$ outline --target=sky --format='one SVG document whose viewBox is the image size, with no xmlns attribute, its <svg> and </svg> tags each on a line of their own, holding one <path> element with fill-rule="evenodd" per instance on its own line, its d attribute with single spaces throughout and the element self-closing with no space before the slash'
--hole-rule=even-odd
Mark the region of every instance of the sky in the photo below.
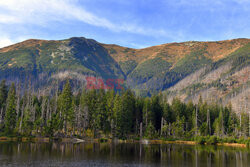
<svg viewBox="0 0 250 167">
<path fill-rule="evenodd" d="M 66 39 L 72 37 L 84 37 L 94 39 L 101 43 L 114 44 L 135 48 L 144 48 L 150 46 L 173 42 L 192 41 L 213 41 L 237 38 L 250 38 L 250 0 L 0 0 L 0 48 L 6 46 L 29 39 L 38 39 L 57 40 Z"/>
</svg>

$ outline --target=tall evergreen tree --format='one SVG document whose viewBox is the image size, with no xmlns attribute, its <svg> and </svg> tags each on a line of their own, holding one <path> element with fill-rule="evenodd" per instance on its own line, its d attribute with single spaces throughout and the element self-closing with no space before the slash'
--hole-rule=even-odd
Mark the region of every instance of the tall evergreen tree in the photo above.
<svg viewBox="0 0 250 167">
<path fill-rule="evenodd" d="M 106 106 L 107 120 L 109 124 L 110 129 L 108 130 L 111 130 L 111 127 L 114 126 L 114 121 L 115 117 L 114 112 L 114 102 L 115 96 L 115 92 L 113 89 L 109 91 L 106 94 Z"/>
<path fill-rule="evenodd" d="M 122 110 L 122 106 L 121 99 L 118 93 L 117 93 L 114 100 L 114 110 L 113 108 L 114 114 L 114 127 L 111 128 L 114 129 L 114 133 L 115 137 L 119 137 L 120 135 L 120 129 L 119 129 L 120 127 L 118 125 L 120 117 L 122 111 L 120 110 Z"/>
<path fill-rule="evenodd" d="M 87 94 L 85 89 L 83 89 L 81 95 L 79 105 L 80 112 L 79 123 L 80 123 L 79 126 L 81 127 L 80 130 L 82 127 L 82 132 L 81 130 L 82 133 L 88 128 L 89 124 L 89 108 L 87 102 Z"/>
<path fill-rule="evenodd" d="M 223 119 L 224 121 L 223 116 L 223 108 L 221 107 L 219 115 L 218 119 L 217 117 L 214 123 L 215 134 L 220 137 L 224 136 L 224 123 Z"/>
<path fill-rule="evenodd" d="M 153 114 L 151 110 L 151 102 L 149 98 L 145 98 L 143 108 L 143 121 L 146 129 L 149 124 L 149 122 L 153 122 Z"/>
<path fill-rule="evenodd" d="M 153 117 L 153 124 L 157 132 L 158 131 L 159 131 L 161 127 L 161 121 L 160 121 L 162 117 L 163 113 L 163 111 L 162 107 L 160 103 L 160 99 L 159 96 L 155 96 L 151 97 L 151 111 L 152 111 L 154 116 Z"/>
<path fill-rule="evenodd" d="M 6 82 L 5 80 L 2 80 L 0 84 L 0 109 L 3 108 L 5 108 L 5 105 L 8 93 Z"/>
<path fill-rule="evenodd" d="M 73 118 L 72 113 L 73 115 L 72 104 L 72 95 L 71 88 L 69 80 L 67 80 L 67 81 L 60 96 L 59 95 L 58 104 L 58 109 L 61 114 L 63 118 L 63 122 L 64 132 L 67 136 L 68 127 L 66 126 L 73 121 L 72 118 Z"/>
<path fill-rule="evenodd" d="M 6 82 L 4 79 L 2 82 L 1 80 L 0 87 L 0 131 L 2 130 L 4 121 L 5 113 L 6 101 L 8 93 Z"/>
<path fill-rule="evenodd" d="M 14 83 L 12 83 L 8 93 L 7 103 L 5 119 L 5 132 L 11 134 L 13 133 L 16 125 L 16 92 Z"/>
</svg>

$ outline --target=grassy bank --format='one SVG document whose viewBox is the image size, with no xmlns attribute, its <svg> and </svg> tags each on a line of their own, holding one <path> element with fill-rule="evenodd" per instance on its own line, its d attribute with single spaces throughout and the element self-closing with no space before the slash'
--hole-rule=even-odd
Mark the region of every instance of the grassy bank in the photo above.
<svg viewBox="0 0 250 167">
<path fill-rule="evenodd" d="M 218 145 L 231 146 L 246 147 L 250 147 L 250 138 L 246 138 L 242 137 L 240 138 L 228 137 L 220 138 L 216 136 L 198 136 L 193 139 L 197 144 L 206 145 Z"/>
<path fill-rule="evenodd" d="M 81 142 L 85 141 L 99 143 L 109 143 L 113 142 L 120 143 L 132 143 L 153 144 L 176 144 L 197 145 L 215 145 L 222 146 L 241 147 L 245 147 L 250 148 L 250 139 L 240 138 L 239 139 L 233 138 L 227 137 L 229 138 L 219 138 L 215 136 L 200 136 L 194 138 L 190 140 L 167 139 L 143 139 L 141 140 L 137 138 L 135 139 L 122 140 L 118 139 L 114 140 L 105 138 L 93 139 L 89 138 L 87 139 L 81 140 Z M 58 138 L 38 137 L 24 137 L 20 136 L 18 137 L 0 137 L 0 142 L 43 142 L 47 143 L 52 142 L 73 143 L 78 143 L 77 141 L 81 139 L 73 138 Z"/>
</svg>

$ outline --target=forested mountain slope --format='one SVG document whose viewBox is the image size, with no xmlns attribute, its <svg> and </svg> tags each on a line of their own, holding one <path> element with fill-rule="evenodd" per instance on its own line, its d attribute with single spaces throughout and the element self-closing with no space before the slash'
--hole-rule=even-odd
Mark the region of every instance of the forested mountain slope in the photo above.
<svg viewBox="0 0 250 167">
<path fill-rule="evenodd" d="M 77 88 L 86 83 L 86 76 L 96 76 L 103 79 L 116 78 L 125 79 L 125 87 L 129 87 L 139 95 L 146 96 L 162 91 L 167 94 L 170 101 L 173 97 L 178 96 L 184 101 L 192 100 L 196 101 L 200 95 L 207 100 L 220 102 L 224 104 L 231 102 L 235 111 L 240 110 L 249 110 L 248 106 L 250 97 L 249 88 L 250 48 L 250 39 L 237 39 L 213 42 L 199 42 L 193 41 L 178 43 L 172 43 L 155 46 L 142 49 L 135 49 L 123 47 L 117 45 L 103 44 L 91 39 L 86 38 L 72 38 L 64 40 L 55 41 L 37 40 L 29 40 L 0 49 L 0 80 L 5 79 L 9 82 L 12 81 L 26 83 L 30 81 L 33 86 L 42 90 L 46 88 L 51 89 L 55 82 L 71 78 L 73 85 Z"/>
</svg>

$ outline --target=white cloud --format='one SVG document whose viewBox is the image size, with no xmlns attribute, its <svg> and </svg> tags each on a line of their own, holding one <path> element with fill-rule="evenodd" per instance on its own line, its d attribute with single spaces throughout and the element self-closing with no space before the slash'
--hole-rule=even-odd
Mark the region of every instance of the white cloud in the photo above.
<svg viewBox="0 0 250 167">
<path fill-rule="evenodd" d="M 174 32 L 168 32 L 164 30 L 158 30 L 146 28 L 134 24 L 124 23 L 114 23 L 103 17 L 98 16 L 88 11 L 82 7 L 77 4 L 79 3 L 75 0 L 21 0 L 23 1 L 17 0 L 2 0 L 0 3 L 0 9 L 2 8 L 4 12 L 0 12 L 0 23 L 5 24 L 33 24 L 43 26 L 48 26 L 50 22 L 57 21 L 77 20 L 94 26 L 106 28 L 112 31 L 117 32 L 126 32 L 145 35 L 150 36 L 162 36 L 171 38 L 175 38 L 177 34 Z"/>
<path fill-rule="evenodd" d="M 13 42 L 10 38 L 6 37 L 0 37 L 0 48 L 11 45 L 12 43 L 13 45 Z"/>
<path fill-rule="evenodd" d="M 4 14 L 0 14 L 0 23 L 6 23 L 4 24 L 13 23 L 18 23 L 19 21 L 17 18 L 17 17 L 9 15 Z"/>
</svg>

